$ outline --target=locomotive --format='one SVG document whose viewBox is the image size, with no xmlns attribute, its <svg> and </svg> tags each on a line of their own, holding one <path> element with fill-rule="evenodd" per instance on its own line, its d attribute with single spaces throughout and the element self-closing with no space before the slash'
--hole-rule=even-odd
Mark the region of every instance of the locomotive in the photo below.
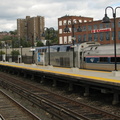
<svg viewBox="0 0 120 120">
<path fill-rule="evenodd" d="M 114 70 L 115 57 L 114 56 L 114 46 L 113 44 L 105 45 L 101 45 L 97 42 L 83 42 L 83 43 L 72 45 L 57 45 L 41 47 L 37 47 L 35 50 L 34 59 L 35 57 L 35 62 L 36 64 L 45 65 L 50 65 L 62 67 L 76 67 L 82 69 L 88 69 L 105 70 Z M 117 69 L 120 70 L 120 44 L 117 44 L 116 49 L 117 57 L 116 55 Z M 73 53 L 74 51 L 74 55 Z"/>
</svg>

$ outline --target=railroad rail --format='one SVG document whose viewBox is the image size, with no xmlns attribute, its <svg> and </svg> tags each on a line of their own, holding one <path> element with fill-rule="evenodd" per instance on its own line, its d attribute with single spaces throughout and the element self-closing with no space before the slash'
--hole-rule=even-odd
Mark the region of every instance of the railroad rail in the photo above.
<svg viewBox="0 0 120 120">
<path fill-rule="evenodd" d="M 40 107 L 51 114 L 54 117 L 56 117 L 62 120 L 99 120 L 120 120 L 120 116 L 118 116 L 96 108 L 79 102 L 74 101 L 65 97 L 63 97 L 54 93 L 42 89 L 37 85 L 39 84 L 34 84 L 29 82 L 23 81 L 18 78 L 12 77 L 4 73 L 0 73 L 0 85 L 5 88 L 8 89 L 9 89 L 15 92 L 21 96 L 27 99 L 33 103 L 33 104 L 38 106 Z"/>
<path fill-rule="evenodd" d="M 1 90 L 0 91 L 0 111 L 1 115 L 0 116 L 0 120 L 4 120 L 17 119 L 32 120 L 40 120 L 40 118 L 39 118 L 31 112 L 24 107 L 19 103 L 12 98 L 4 92 Z"/>
</svg>

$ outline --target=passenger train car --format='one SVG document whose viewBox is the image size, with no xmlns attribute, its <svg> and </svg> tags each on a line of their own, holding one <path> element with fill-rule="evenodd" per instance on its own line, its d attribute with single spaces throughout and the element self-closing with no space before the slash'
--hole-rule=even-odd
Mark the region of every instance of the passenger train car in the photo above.
<svg viewBox="0 0 120 120">
<path fill-rule="evenodd" d="M 84 68 L 88 69 L 92 69 L 105 70 L 115 70 L 115 64 L 114 49 L 114 45 L 112 44 L 108 44 L 110 45 L 104 45 L 96 46 L 88 47 L 84 49 L 84 54 L 83 52 L 85 61 L 84 64 Z M 116 47 L 116 56 L 117 70 L 120 70 L 120 44 L 117 44 Z"/>
<path fill-rule="evenodd" d="M 112 45 L 101 45 L 97 42 L 86 42 L 79 44 L 75 44 L 74 46 L 70 45 L 58 45 L 50 46 L 40 47 L 36 48 L 35 52 L 35 56 L 34 56 L 36 64 L 49 65 L 64 67 L 73 67 L 73 65 L 73 64 L 75 65 L 74 67 L 80 68 L 83 69 L 89 69 L 106 70 L 114 70 L 114 65 L 115 61 L 114 54 L 114 46 Z M 120 70 L 120 44 L 117 44 L 117 50 L 116 48 L 117 54 L 117 58 L 116 56 L 117 62 L 117 69 Z M 73 46 L 74 48 L 74 54 L 73 53 Z M 73 58 L 73 54 L 74 56 Z M 74 59 L 74 63 L 73 62 Z"/>
</svg>

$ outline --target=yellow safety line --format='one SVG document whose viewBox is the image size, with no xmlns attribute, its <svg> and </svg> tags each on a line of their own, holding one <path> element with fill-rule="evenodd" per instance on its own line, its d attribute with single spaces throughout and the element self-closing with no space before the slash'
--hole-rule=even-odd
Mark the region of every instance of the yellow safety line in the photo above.
<svg viewBox="0 0 120 120">
<path fill-rule="evenodd" d="M 60 74 L 72 76 L 85 78 L 98 80 L 103 81 L 112 82 L 116 83 L 120 83 L 120 81 L 115 79 L 104 78 L 100 77 L 89 76 L 78 74 L 67 73 L 55 71 L 50 70 L 46 70 L 37 68 L 31 68 L 23 66 L 11 65 L 6 64 L 2 64 L 0 63 L 2 65 L 4 65 L 9 66 L 22 68 L 34 70 L 47 72 Z"/>
</svg>

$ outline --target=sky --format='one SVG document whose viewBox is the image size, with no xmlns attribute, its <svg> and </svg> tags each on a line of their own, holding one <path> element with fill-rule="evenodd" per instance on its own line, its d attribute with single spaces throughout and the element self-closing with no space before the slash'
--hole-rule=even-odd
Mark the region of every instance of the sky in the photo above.
<svg viewBox="0 0 120 120">
<path fill-rule="evenodd" d="M 107 6 L 111 6 L 115 10 L 116 7 L 120 6 L 120 0 L 0 0 L 0 32 L 5 31 L 10 32 L 8 31 L 13 31 L 17 29 L 17 20 L 18 18 L 23 19 L 25 19 L 27 15 L 28 16 L 34 17 L 39 16 L 44 16 L 45 20 L 45 27 L 54 27 L 57 31 L 58 27 L 58 18 L 59 18 L 66 15 L 82 16 L 87 17 L 91 17 L 95 19 L 93 20 L 99 20 L 103 19 L 105 13 L 105 9 Z M 110 18 L 113 18 L 112 9 L 107 9 L 107 12 Z M 116 11 L 116 14 L 118 18 L 120 15 L 120 9 L 119 7 Z"/>
</svg>

